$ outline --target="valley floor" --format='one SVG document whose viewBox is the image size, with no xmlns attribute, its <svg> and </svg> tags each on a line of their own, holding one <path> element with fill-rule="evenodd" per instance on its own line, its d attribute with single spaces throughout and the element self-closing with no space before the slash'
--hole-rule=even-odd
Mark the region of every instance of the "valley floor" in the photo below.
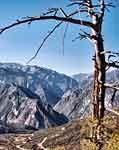
<svg viewBox="0 0 119 150">
<path fill-rule="evenodd" d="M 36 145 L 41 145 L 39 144 L 43 143 L 42 145 L 48 150 L 79 150 L 80 144 L 80 127 L 79 122 L 74 122 L 76 123 L 68 124 L 67 124 L 63 126 L 55 128 L 48 129 L 36 131 L 35 133 L 31 134 L 12 134 L 0 135 L 0 150 L 2 149 L 3 150 L 36 150 L 38 146 Z M 40 150 L 40 148 L 38 149 Z"/>
<path fill-rule="evenodd" d="M 89 118 L 88 119 L 79 121 L 72 122 L 59 127 L 42 130 L 40 130 L 30 134 L 6 134 L 0 135 L 0 150 L 98 150 L 98 146 L 92 141 L 89 139 L 91 128 L 91 122 Z M 119 129 L 116 128 L 116 118 L 112 116 L 109 116 L 105 118 L 104 123 L 104 144 L 101 150 L 119 150 Z M 43 147 L 44 149 L 41 148 Z"/>
</svg>

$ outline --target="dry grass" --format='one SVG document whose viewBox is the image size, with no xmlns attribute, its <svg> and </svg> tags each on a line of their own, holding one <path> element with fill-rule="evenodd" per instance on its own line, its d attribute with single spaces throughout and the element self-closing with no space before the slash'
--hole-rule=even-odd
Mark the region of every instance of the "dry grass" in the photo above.
<svg viewBox="0 0 119 150">
<path fill-rule="evenodd" d="M 19 146 L 20 147 L 25 150 L 32 150 L 36 148 L 39 143 L 42 143 L 42 141 L 46 138 L 45 142 L 43 144 L 43 147 L 47 148 L 47 150 L 98 150 L 98 147 L 93 140 L 91 142 L 90 137 L 90 133 L 92 124 L 94 127 L 96 122 L 92 122 L 90 118 L 87 118 L 87 119 L 79 121 L 74 121 L 76 122 L 66 124 L 66 125 L 55 128 L 48 129 L 42 130 L 37 131 L 32 134 L 12 134 L 0 135 L 0 149 L 5 150 L 19 150 Z M 116 127 L 116 118 L 109 115 L 109 116 L 105 118 L 103 123 L 104 125 L 103 129 L 104 143 L 102 150 L 119 150 L 119 132 L 117 128 Z"/>
<path fill-rule="evenodd" d="M 57 147 L 48 148 L 48 150 L 65 150 L 65 147 L 63 146 L 55 146 Z"/>
<path fill-rule="evenodd" d="M 104 145 L 103 150 L 119 150 L 119 131 L 115 131 L 112 135 L 113 136 L 109 139 L 110 140 L 106 142 L 108 143 Z"/>
</svg>

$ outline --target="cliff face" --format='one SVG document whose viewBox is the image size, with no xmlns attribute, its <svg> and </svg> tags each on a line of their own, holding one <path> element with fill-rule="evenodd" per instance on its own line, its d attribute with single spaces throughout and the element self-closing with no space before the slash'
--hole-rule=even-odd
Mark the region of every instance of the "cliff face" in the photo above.
<svg viewBox="0 0 119 150">
<path fill-rule="evenodd" d="M 2 84 L 1 82 L 0 87 L 0 119 L 2 123 L 6 126 L 8 126 L 11 128 L 19 128 L 19 130 L 25 128 L 37 129 L 42 128 L 46 128 L 60 125 L 66 123 L 68 120 L 64 115 L 60 114 L 53 110 L 51 106 L 46 102 L 42 102 L 39 96 L 28 89 L 14 84 L 11 85 L 7 84 Z"/>
<path fill-rule="evenodd" d="M 54 110 L 58 111 L 58 112 L 62 113 L 67 116 L 70 120 L 74 120 L 83 118 L 83 117 L 88 115 L 90 111 L 90 103 L 91 91 L 90 93 L 89 89 L 81 90 L 83 89 L 73 89 L 68 91 L 63 95 L 61 100 L 54 106 Z"/>
<path fill-rule="evenodd" d="M 77 81 L 81 81 L 79 83 L 79 88 L 68 90 L 70 91 L 65 92 L 61 99 L 54 107 L 55 110 L 66 115 L 69 119 L 73 120 L 81 118 L 88 115 L 91 111 L 92 88 L 93 86 L 93 75 L 89 74 L 78 74 L 80 75 L 75 75 L 72 77 L 76 78 Z M 111 89 L 106 89 L 106 93 L 105 102 L 106 107 L 119 107 L 119 91 L 116 92 L 114 100 L 112 102 L 111 100 L 114 91 Z M 112 71 L 107 73 L 106 80 L 107 83 L 119 84 L 119 72 L 118 70 L 114 70 Z"/>
</svg>

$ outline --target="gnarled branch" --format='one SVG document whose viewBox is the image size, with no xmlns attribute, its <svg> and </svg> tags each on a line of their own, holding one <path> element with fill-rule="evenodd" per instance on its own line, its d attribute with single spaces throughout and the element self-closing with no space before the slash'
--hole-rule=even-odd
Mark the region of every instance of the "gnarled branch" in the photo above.
<svg viewBox="0 0 119 150">
<path fill-rule="evenodd" d="M 28 17 L 24 19 L 18 20 L 11 24 L 5 27 L 1 28 L 0 29 L 0 34 L 9 29 L 21 24 L 30 23 L 35 21 L 46 20 L 53 20 L 67 22 L 74 24 L 83 25 L 83 26 L 92 27 L 93 29 L 93 24 L 91 22 L 83 20 L 75 19 L 74 19 L 70 17 L 72 15 L 67 16 L 69 17 L 65 17 L 53 16 L 36 16 Z"/>
</svg>

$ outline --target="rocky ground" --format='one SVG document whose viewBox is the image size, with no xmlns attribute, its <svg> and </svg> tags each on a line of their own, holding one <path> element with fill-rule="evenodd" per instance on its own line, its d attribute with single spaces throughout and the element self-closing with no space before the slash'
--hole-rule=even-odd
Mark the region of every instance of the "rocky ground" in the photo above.
<svg viewBox="0 0 119 150">
<path fill-rule="evenodd" d="M 71 123 L 66 124 L 62 126 L 53 128 L 45 129 L 41 129 L 41 130 L 25 134 L 1 134 L 0 137 L 0 150 L 99 150 L 99 148 L 93 140 L 92 141 L 90 137 L 91 129 L 92 125 L 95 126 L 95 122 L 92 122 L 90 118 L 86 118 L 88 119 L 73 122 Z M 108 116 L 104 118 L 103 136 L 104 140 L 102 141 L 103 145 L 101 150 L 119 150 L 119 128 L 117 128 L 116 119 L 116 117 L 108 114 Z"/>
<path fill-rule="evenodd" d="M 60 127 L 43 130 L 40 130 L 30 134 L 8 134 L 0 135 L 0 150 L 38 150 L 36 149 L 42 150 L 43 147 L 46 150 L 79 150 L 80 144 L 80 127 L 79 122 L 76 122 L 72 124 L 67 124 L 63 126 Z"/>
</svg>

